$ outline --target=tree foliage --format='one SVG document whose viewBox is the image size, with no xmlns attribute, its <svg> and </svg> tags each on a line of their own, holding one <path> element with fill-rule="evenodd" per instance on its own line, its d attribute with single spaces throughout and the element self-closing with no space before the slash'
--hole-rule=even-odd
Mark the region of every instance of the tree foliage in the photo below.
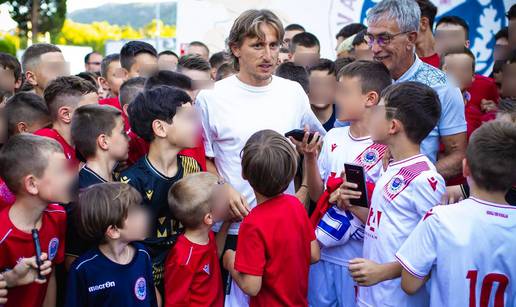
<svg viewBox="0 0 516 307">
<path fill-rule="evenodd" d="M 29 31 L 28 27 L 28 23 L 32 18 L 32 9 L 35 2 L 39 7 L 36 20 L 38 20 L 37 27 L 38 32 L 41 33 L 49 32 L 52 34 L 58 33 L 63 25 L 66 17 L 66 0 L 0 0 L 0 3 L 9 3 L 9 10 L 11 17 L 18 23 L 19 35 L 26 36 Z"/>
</svg>

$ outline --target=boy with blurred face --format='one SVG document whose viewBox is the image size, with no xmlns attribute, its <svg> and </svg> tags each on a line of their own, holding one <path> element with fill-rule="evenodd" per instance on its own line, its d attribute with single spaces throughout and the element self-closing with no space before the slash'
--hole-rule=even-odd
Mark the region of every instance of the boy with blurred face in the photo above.
<svg viewBox="0 0 516 307">
<path fill-rule="evenodd" d="M 208 47 L 207 46 L 207 45 L 202 42 L 198 41 L 194 41 L 190 43 L 186 52 L 186 55 L 197 55 L 206 60 L 207 61 L 209 60 L 209 56 L 210 52 Z"/>
<path fill-rule="evenodd" d="M 318 64 L 310 68 L 309 73 L 309 97 L 312 110 L 322 124 L 326 131 L 328 131 L 333 128 L 335 121 L 335 107 L 334 102 L 337 84 L 336 79 L 335 65 L 334 65 L 333 61 L 326 59 L 320 59 Z"/>
<path fill-rule="evenodd" d="M 125 73 L 120 63 L 120 54 L 110 54 L 105 57 L 102 61 L 101 66 L 101 77 L 99 77 L 99 82 L 103 88 L 109 90 L 109 98 L 118 96 L 120 87 L 124 81 L 125 77 Z"/>
<path fill-rule="evenodd" d="M 435 31 L 435 46 L 438 53 L 442 54 L 451 48 L 456 48 L 462 46 L 468 48 L 470 47 L 469 34 L 469 26 L 465 20 L 457 16 L 443 16 L 437 23 Z"/>
<path fill-rule="evenodd" d="M 289 59 L 297 65 L 302 66 L 308 68 L 311 66 L 316 64 L 320 57 L 320 45 L 319 41 L 316 36 L 312 34 L 307 32 L 303 32 L 294 36 L 290 44 L 290 50 Z"/>
<path fill-rule="evenodd" d="M 58 77 L 69 75 L 69 68 L 60 49 L 56 46 L 44 43 L 40 43 L 28 47 L 22 57 L 22 67 L 25 77 L 27 83 L 33 87 L 35 93 L 43 97 L 43 92 L 49 83 Z"/>
<path fill-rule="evenodd" d="M 293 37 L 300 33 L 301 33 L 305 32 L 305 28 L 298 24 L 291 24 L 285 27 L 285 33 L 284 35 L 282 47 L 288 49 L 292 40 Z"/>
<path fill-rule="evenodd" d="M 5 93 L 2 95 L 8 96 L 13 95 L 17 89 L 18 90 L 21 85 L 22 81 L 21 74 L 21 65 L 17 59 L 13 56 L 6 53 L 0 52 L 0 94 Z"/>
<path fill-rule="evenodd" d="M 130 41 L 123 46 L 120 52 L 120 62 L 123 69 L 125 69 L 126 74 L 124 80 L 127 79 L 141 76 L 146 77 L 151 75 L 158 70 L 158 60 L 157 53 L 154 47 L 147 43 L 139 41 Z"/>
<path fill-rule="evenodd" d="M 175 52 L 169 50 L 165 50 L 165 51 L 160 52 L 158 56 L 158 64 L 159 70 L 167 70 L 174 71 L 177 69 L 177 65 L 179 60 L 179 58 Z"/>
</svg>

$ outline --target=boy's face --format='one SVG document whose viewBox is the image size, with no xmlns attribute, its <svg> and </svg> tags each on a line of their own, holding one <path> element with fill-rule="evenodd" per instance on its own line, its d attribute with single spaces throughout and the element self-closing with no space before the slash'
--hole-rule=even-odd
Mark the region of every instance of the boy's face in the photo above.
<svg viewBox="0 0 516 307">
<path fill-rule="evenodd" d="M 121 116 L 116 117 L 116 124 L 110 134 L 106 139 L 109 144 L 109 152 L 112 158 L 118 161 L 125 161 L 128 157 L 129 144 L 129 140 L 127 134 L 125 130 L 124 122 Z"/>
<path fill-rule="evenodd" d="M 65 76 L 70 75 L 69 68 L 69 64 L 65 62 L 63 54 L 60 52 L 50 52 L 41 55 L 38 63 L 35 64 L 33 69 L 26 72 L 27 82 L 38 88 L 42 93 L 49 83 L 55 79 L 61 76 Z"/>
<path fill-rule="evenodd" d="M 5 67 L 0 66 L 0 91 L 5 91 L 13 95 L 15 91 L 19 86 L 20 81 L 22 80 L 16 80 L 14 73 L 14 71 L 8 68 L 3 68 Z"/>
<path fill-rule="evenodd" d="M 164 122 L 167 136 L 166 136 L 170 143 L 182 148 L 194 148 L 197 144 L 199 133 L 199 125 L 200 125 L 197 111 L 190 103 L 186 103 L 177 109 L 176 113 L 171 124 Z"/>
<path fill-rule="evenodd" d="M 294 53 L 290 55 L 292 63 L 293 62 L 299 66 L 308 67 L 312 66 L 317 63 L 320 58 L 320 51 L 318 46 L 310 47 L 297 46 Z"/>
<path fill-rule="evenodd" d="M 153 75 L 158 69 L 158 61 L 157 57 L 147 53 L 141 53 L 134 57 L 134 62 L 130 69 L 127 73 L 127 79 L 138 77 L 147 77 Z"/>
<path fill-rule="evenodd" d="M 291 42 L 293 37 L 298 34 L 305 32 L 301 30 L 291 30 L 289 31 L 285 31 L 282 46 L 286 48 L 289 48 L 290 42 Z"/>
<path fill-rule="evenodd" d="M 211 213 L 213 217 L 214 222 L 219 222 L 223 221 L 227 218 L 229 209 L 228 205 L 229 203 L 229 199 L 228 190 L 225 184 L 217 184 L 213 189 L 212 193 L 211 204 Z"/>
<path fill-rule="evenodd" d="M 393 125 L 393 120 L 387 118 L 387 113 L 389 108 L 385 106 L 384 99 L 382 98 L 377 106 L 373 107 L 373 110 L 371 118 L 371 125 L 370 127 L 371 137 L 373 141 L 381 144 L 385 144 L 389 137 L 392 133 Z"/>
<path fill-rule="evenodd" d="M 466 37 L 466 33 L 463 27 L 459 25 L 446 23 L 442 23 L 437 26 L 434 34 L 435 40 L 435 46 L 437 53 L 442 54 L 448 50 L 454 48 L 466 47 L 469 48 L 470 43 Z"/>
<path fill-rule="evenodd" d="M 206 71 L 187 69 L 181 69 L 181 73 L 189 77 L 192 81 L 193 91 L 189 92 L 190 96 L 191 96 L 193 101 L 195 101 L 197 95 L 200 90 L 205 89 L 209 89 L 213 87 L 213 83 L 210 71 Z"/>
<path fill-rule="evenodd" d="M 48 164 L 42 176 L 38 178 L 39 177 L 34 176 L 35 178 L 33 186 L 36 189 L 29 191 L 37 194 L 39 198 L 49 203 L 67 203 L 71 201 L 71 188 L 74 180 L 74 176 L 69 166 L 69 162 L 63 153 L 54 151 L 46 154 L 48 155 Z"/>
<path fill-rule="evenodd" d="M 120 87 L 125 80 L 125 74 L 123 69 L 120 64 L 120 61 L 113 61 L 108 65 L 107 74 L 106 79 L 105 77 L 105 82 L 107 86 L 112 93 L 113 95 L 118 96 Z"/>
<path fill-rule="evenodd" d="M 502 86 L 502 93 L 503 97 L 512 98 L 516 98 L 516 63 L 511 63 L 513 64 L 508 64 L 504 65 L 503 69 Z"/>
<path fill-rule="evenodd" d="M 310 101 L 313 108 L 318 109 L 325 109 L 333 104 L 335 98 L 336 90 L 337 83 L 334 75 L 327 72 L 329 71 L 323 71 L 315 70 L 310 73 L 309 81 L 310 87 L 309 97 Z"/>
<path fill-rule="evenodd" d="M 365 60 L 372 61 L 373 59 L 373 54 L 367 43 L 364 42 L 359 45 L 355 46 L 352 52 L 351 51 L 351 56 L 357 60 Z"/>
<path fill-rule="evenodd" d="M 459 88 L 463 91 L 469 88 L 473 82 L 474 76 L 473 66 L 473 61 L 468 55 L 464 54 L 450 54 L 445 57 L 442 69 L 444 71 L 453 77 L 458 84 Z"/>
<path fill-rule="evenodd" d="M 124 223 L 124 227 L 121 229 L 119 229 L 120 233 L 120 238 L 127 242 L 137 241 L 141 241 L 148 237 L 150 229 L 149 224 L 149 219 L 147 211 L 145 211 L 143 207 L 139 206 L 134 206 L 129 209 L 128 213 L 127 218 Z"/>
<path fill-rule="evenodd" d="M 360 78 L 343 76 L 338 82 L 336 94 L 337 114 L 338 121 L 353 121 L 362 118 L 365 111 L 365 103 L 368 96 L 362 92 L 361 82 Z"/>
<path fill-rule="evenodd" d="M 159 70 L 163 70 L 176 71 L 178 62 L 178 58 L 172 55 L 166 54 L 164 54 L 158 57 L 158 64 Z"/>
</svg>

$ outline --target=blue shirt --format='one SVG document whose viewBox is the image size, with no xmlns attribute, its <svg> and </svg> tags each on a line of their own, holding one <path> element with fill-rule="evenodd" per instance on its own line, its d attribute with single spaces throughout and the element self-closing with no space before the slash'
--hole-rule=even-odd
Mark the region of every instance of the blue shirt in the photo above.
<svg viewBox="0 0 516 307">
<path fill-rule="evenodd" d="M 466 132 L 465 107 L 460 89 L 451 82 L 444 72 L 434 67 L 423 62 L 416 56 L 414 63 L 398 80 L 393 81 L 396 83 L 408 81 L 415 81 L 420 82 L 434 89 L 437 93 L 439 97 L 441 105 L 441 116 L 436 127 L 430 133 L 421 143 L 421 152 L 427 156 L 434 164 L 437 159 L 437 154 L 439 149 L 440 137 L 452 135 Z"/>
<path fill-rule="evenodd" d="M 150 257 L 142 245 L 134 242 L 132 245 L 136 250 L 135 254 L 130 263 L 123 265 L 113 262 L 101 253 L 98 248 L 93 249 L 80 256 L 73 264 L 69 273 L 66 302 L 65 306 L 71 306 L 75 307 L 84 306 L 90 306 L 94 307 L 105 306 L 121 306 L 125 307 L 136 306 L 157 306 L 152 273 L 152 269 Z"/>
</svg>

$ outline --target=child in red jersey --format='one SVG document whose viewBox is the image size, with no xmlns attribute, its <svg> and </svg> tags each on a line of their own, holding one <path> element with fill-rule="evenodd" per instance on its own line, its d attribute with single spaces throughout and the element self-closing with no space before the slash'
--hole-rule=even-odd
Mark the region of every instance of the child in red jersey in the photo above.
<svg viewBox="0 0 516 307">
<path fill-rule="evenodd" d="M 16 199 L 14 204 L 0 210 L 0 271 L 7 271 L 3 274 L 9 288 L 7 306 L 41 306 L 44 302 L 55 306 L 56 292 L 56 283 L 54 274 L 49 275 L 48 282 L 34 283 L 37 275 L 34 269 L 29 269 L 35 265 L 25 258 L 33 258 L 36 252 L 31 233 L 32 229 L 38 229 L 43 261 L 48 258 L 54 264 L 61 263 L 64 259 L 64 243 L 66 228 L 66 215 L 63 207 L 50 203 L 68 203 L 71 199 L 70 191 L 73 180 L 73 176 L 70 172 L 67 161 L 60 146 L 55 140 L 27 134 L 21 134 L 13 137 L 4 145 L 0 154 L 0 175 L 5 181 L 9 189 L 15 193 Z M 22 276 L 16 268 L 20 260 L 26 264 Z M 51 265 L 48 263 L 40 269 L 46 269 Z"/>
<path fill-rule="evenodd" d="M 185 228 L 184 234 L 179 235 L 165 263 L 165 306 L 223 306 L 223 297 L 222 280 L 219 261 L 228 227 L 223 227 L 221 231 L 217 233 L 217 240 L 211 228 L 214 224 L 224 219 L 228 212 L 228 196 L 223 182 L 219 181 L 217 177 L 210 173 L 203 172 L 190 175 L 175 183 L 169 191 L 168 200 L 171 212 L 182 224 Z"/>
<path fill-rule="evenodd" d="M 242 154 L 242 177 L 248 180 L 254 191 L 258 205 L 244 219 L 240 227 L 236 252 L 228 249 L 224 256 L 224 266 L 241 289 L 250 296 L 250 306 L 307 306 L 308 275 L 310 264 L 319 261 L 320 252 L 313 228 L 304 207 L 296 197 L 283 194 L 297 171 L 296 153 L 292 145 L 281 135 L 271 130 L 263 130 L 252 135 L 244 146 Z"/>
</svg>

